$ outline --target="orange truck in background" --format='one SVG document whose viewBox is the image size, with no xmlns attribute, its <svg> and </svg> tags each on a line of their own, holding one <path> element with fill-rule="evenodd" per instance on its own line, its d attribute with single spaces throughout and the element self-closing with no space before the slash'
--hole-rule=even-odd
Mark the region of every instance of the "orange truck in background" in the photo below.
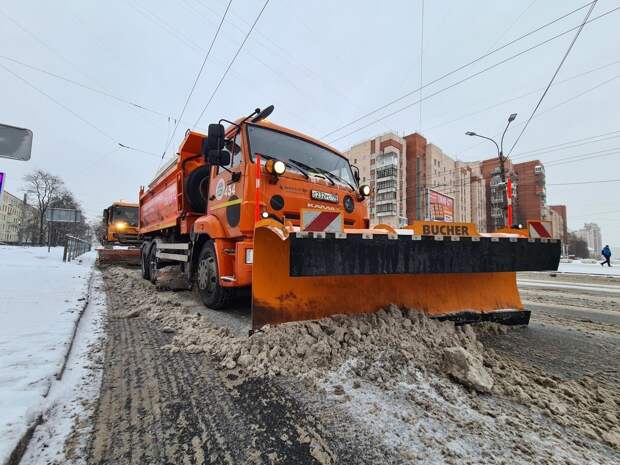
<svg viewBox="0 0 620 465">
<path fill-rule="evenodd" d="M 367 203 L 370 187 L 361 185 L 357 169 L 337 150 L 306 135 L 265 120 L 273 110 L 272 106 L 230 123 L 209 125 L 208 135 L 188 130 L 175 159 L 160 171 L 148 187 L 139 189 L 139 233 L 142 240 L 141 261 L 143 278 L 156 282 L 159 268 L 177 263 L 208 308 L 225 309 L 238 291 L 252 288 L 252 328 L 291 321 L 319 318 L 337 313 L 367 313 L 391 303 L 421 310 L 434 317 L 470 321 L 493 320 L 509 324 L 528 324 L 529 312 L 523 309 L 516 285 L 516 271 L 557 270 L 560 247 L 558 241 L 538 240 L 503 233 L 495 237 L 473 233 L 462 237 L 424 234 L 413 225 L 398 230 L 382 224 L 370 230 Z M 476 231 L 473 225 L 458 231 Z"/>
<path fill-rule="evenodd" d="M 101 241 L 103 245 L 112 244 L 136 244 L 140 243 L 138 236 L 138 204 L 121 201 L 117 201 L 103 211 L 103 220 L 105 227 L 104 236 Z"/>
</svg>

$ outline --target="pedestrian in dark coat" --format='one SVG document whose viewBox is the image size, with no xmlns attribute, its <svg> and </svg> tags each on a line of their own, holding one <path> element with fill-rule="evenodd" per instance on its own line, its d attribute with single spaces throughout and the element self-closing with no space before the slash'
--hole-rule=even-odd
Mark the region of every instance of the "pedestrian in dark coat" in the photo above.
<svg viewBox="0 0 620 465">
<path fill-rule="evenodd" d="M 605 245 L 601 252 L 602 256 L 606 259 L 602 262 L 601 261 L 601 266 L 605 266 L 603 265 L 606 264 L 610 267 L 611 267 L 610 260 L 612 254 L 609 245 Z"/>
</svg>

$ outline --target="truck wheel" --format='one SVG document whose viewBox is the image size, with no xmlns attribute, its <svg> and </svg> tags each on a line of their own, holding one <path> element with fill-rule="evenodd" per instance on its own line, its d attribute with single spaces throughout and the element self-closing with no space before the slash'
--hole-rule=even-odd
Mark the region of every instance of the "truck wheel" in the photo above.
<svg viewBox="0 0 620 465">
<path fill-rule="evenodd" d="M 211 240 L 204 244 L 198 260 L 195 279 L 201 299 L 207 307 L 217 310 L 227 308 L 233 294 L 233 289 L 222 287 L 219 283 L 219 273 L 214 244 Z"/>
<path fill-rule="evenodd" d="M 150 280 L 149 258 L 149 254 L 151 243 L 149 242 L 145 242 L 141 249 L 141 272 L 142 278 L 146 280 Z"/>
<path fill-rule="evenodd" d="M 154 284 L 156 283 L 157 273 L 157 259 L 156 254 L 157 248 L 156 243 L 153 243 L 150 249 L 148 256 L 148 262 L 147 262 L 149 277 L 148 279 Z"/>
</svg>

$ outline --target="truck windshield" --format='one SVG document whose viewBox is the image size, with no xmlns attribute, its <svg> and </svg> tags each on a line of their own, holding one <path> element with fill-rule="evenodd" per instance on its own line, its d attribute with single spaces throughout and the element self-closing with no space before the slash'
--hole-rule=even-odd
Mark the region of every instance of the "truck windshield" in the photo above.
<svg viewBox="0 0 620 465">
<path fill-rule="evenodd" d="M 301 172 L 305 171 L 317 176 L 326 178 L 326 172 L 335 176 L 330 179 L 338 179 L 351 186 L 355 186 L 356 184 L 350 165 L 347 159 L 340 155 L 325 148 L 308 141 L 276 131 L 248 124 L 248 132 L 252 161 L 257 153 L 264 156 L 284 161 L 290 169 Z"/>
<path fill-rule="evenodd" d="M 112 221 L 115 222 L 122 221 L 126 222 L 130 226 L 138 226 L 138 208 L 134 207 L 125 207 L 115 206 L 113 210 Z"/>
</svg>

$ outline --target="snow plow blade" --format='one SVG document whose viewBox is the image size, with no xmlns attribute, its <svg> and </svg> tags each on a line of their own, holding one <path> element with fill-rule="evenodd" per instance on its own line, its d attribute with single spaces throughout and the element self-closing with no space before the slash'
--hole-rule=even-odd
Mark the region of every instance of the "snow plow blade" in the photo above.
<svg viewBox="0 0 620 465">
<path fill-rule="evenodd" d="M 101 267 L 104 266 L 117 265 L 136 266 L 140 266 L 140 259 L 141 255 L 140 248 L 130 247 L 132 248 L 101 248 L 97 249 L 98 256 L 97 261 L 97 265 Z"/>
<path fill-rule="evenodd" d="M 317 319 L 336 314 L 371 313 L 391 303 L 404 307 L 419 310 L 434 318 L 455 320 L 460 323 L 491 321 L 507 324 L 528 324 L 530 312 L 523 309 L 516 283 L 516 272 L 554 270 L 558 267 L 560 255 L 560 241 L 509 236 L 491 237 L 417 236 L 410 234 L 398 234 L 375 230 L 347 230 L 343 233 L 308 233 L 296 231 L 271 220 L 257 222 L 254 237 L 252 292 L 252 325 L 254 330 L 268 324 Z"/>
</svg>

